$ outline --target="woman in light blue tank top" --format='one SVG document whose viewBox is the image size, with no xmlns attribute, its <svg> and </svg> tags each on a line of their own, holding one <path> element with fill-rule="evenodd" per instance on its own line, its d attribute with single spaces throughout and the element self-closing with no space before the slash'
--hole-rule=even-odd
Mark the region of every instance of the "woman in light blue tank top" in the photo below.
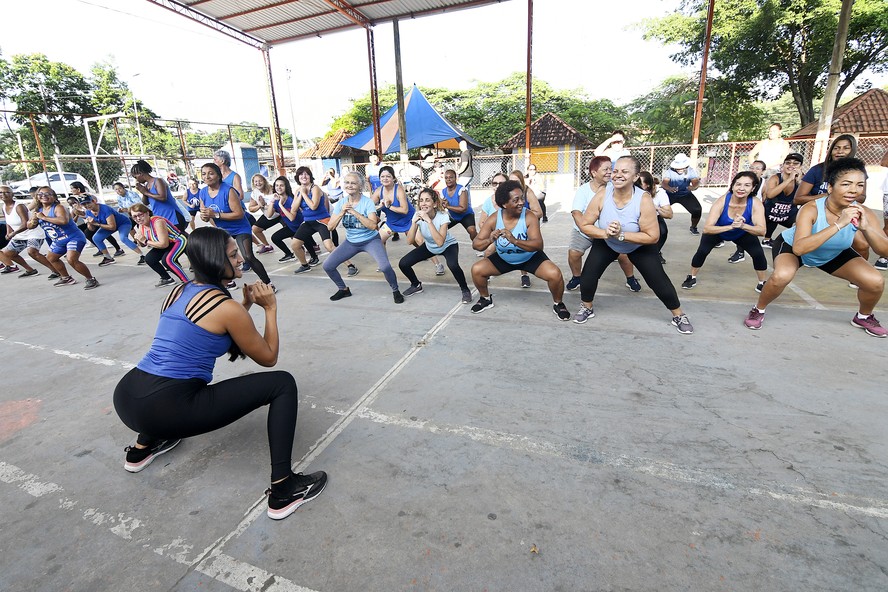
<svg viewBox="0 0 888 592">
<path fill-rule="evenodd" d="M 479 300 L 470 310 L 476 314 L 494 306 L 493 299 L 488 288 L 490 277 L 497 276 L 513 271 L 526 271 L 547 282 L 554 303 L 552 310 L 561 321 L 570 321 L 570 314 L 563 302 L 564 282 L 561 270 L 543 253 L 543 242 L 538 214 L 525 209 L 524 191 L 519 181 L 509 180 L 496 187 L 494 198 L 500 209 L 495 214 L 488 217 L 473 241 L 473 248 L 481 252 L 495 244 L 496 252 L 472 265 L 472 279 L 479 293 Z"/>
<path fill-rule="evenodd" d="M 419 195 L 419 207 L 413 218 L 412 224 L 407 233 L 407 242 L 417 247 L 403 256 L 399 263 L 400 270 L 410 282 L 410 286 L 404 291 L 403 296 L 409 296 L 423 292 L 423 287 L 412 268 L 418 263 L 432 258 L 436 255 L 442 255 L 460 288 L 463 303 L 471 303 L 471 293 L 466 282 L 465 275 L 458 262 L 459 244 L 449 232 L 450 219 L 439 194 L 431 188 L 424 188 Z"/>
<path fill-rule="evenodd" d="M 285 371 L 252 373 L 210 384 L 216 358 L 228 352 L 231 361 L 247 356 L 262 366 L 271 367 L 277 363 L 279 352 L 276 299 L 272 288 L 262 282 L 244 286 L 242 301 L 235 301 L 224 287 L 225 283 L 242 275 L 243 259 L 235 242 L 224 230 L 210 226 L 197 228 L 189 237 L 188 254 L 196 280 L 175 288 L 165 300 L 151 348 L 138 365 L 123 377 L 114 391 L 114 407 L 123 423 L 138 434 L 135 445 L 126 448 L 124 469 L 133 473 L 142 471 L 157 457 L 172 450 L 182 439 L 201 435 L 228 425 L 261 407 L 268 405 L 267 430 L 271 461 L 271 486 L 268 490 L 268 517 L 279 520 L 291 514 L 299 505 L 316 497 L 326 485 L 326 474 L 320 471 L 310 475 L 294 474 L 291 468 L 297 413 L 297 387 L 293 376 Z M 258 331 L 248 310 L 255 303 L 265 312 L 265 334 Z M 228 446 L 243 447 L 244 440 L 232 440 Z"/>
<path fill-rule="evenodd" d="M 599 281 L 605 270 L 621 253 L 625 253 L 660 300 L 672 314 L 672 324 L 680 334 L 693 334 L 693 328 L 687 316 L 683 312 L 674 286 L 664 270 L 659 255 L 657 244 L 659 237 L 659 227 L 656 209 L 650 194 L 633 185 L 639 176 L 640 166 L 638 159 L 632 156 L 622 156 L 614 164 L 610 182 L 596 193 L 587 207 L 579 226 L 582 233 L 593 239 L 593 243 L 581 273 L 581 307 L 574 317 L 574 323 L 582 324 L 594 317 L 593 304 Z"/>
<path fill-rule="evenodd" d="M 884 281 L 879 271 L 873 268 L 858 252 L 868 245 L 881 257 L 888 255 L 888 238 L 877 215 L 857 201 L 866 191 L 866 167 L 860 159 L 844 158 L 833 162 L 827 172 L 827 196 L 805 204 L 798 212 L 795 226 L 783 232 L 774 242 L 772 251 L 774 258 L 774 270 L 764 287 L 755 306 L 750 311 L 745 321 L 745 327 L 756 330 L 761 328 L 766 307 L 778 297 L 792 280 L 801 266 L 816 267 L 857 286 L 859 308 L 850 325 L 864 329 L 870 336 L 887 337 L 888 333 L 875 318 L 873 312 L 883 293 Z"/>
</svg>

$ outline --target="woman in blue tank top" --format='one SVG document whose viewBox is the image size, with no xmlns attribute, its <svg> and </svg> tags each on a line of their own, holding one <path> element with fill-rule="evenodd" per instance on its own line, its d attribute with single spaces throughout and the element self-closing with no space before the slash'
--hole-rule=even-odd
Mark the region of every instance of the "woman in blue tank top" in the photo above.
<svg viewBox="0 0 888 592">
<path fill-rule="evenodd" d="M 732 241 L 741 249 L 752 256 L 754 269 L 758 279 L 758 283 L 755 290 L 760 293 L 765 283 L 767 268 L 767 260 L 757 237 L 764 235 L 766 226 L 764 205 L 755 197 L 759 182 L 754 172 L 744 171 L 735 175 L 730 185 L 730 190 L 713 204 L 707 216 L 698 248 L 692 259 L 690 273 L 682 284 L 682 289 L 693 289 L 697 284 L 697 275 L 711 251 L 722 241 Z"/>
<path fill-rule="evenodd" d="M 192 217 L 189 226 L 192 232 L 195 228 L 196 220 L 200 210 L 200 201 L 198 196 L 200 187 L 197 179 L 189 178 L 186 185 L 186 193 L 184 198 L 187 210 Z"/>
<path fill-rule="evenodd" d="M 663 268 L 657 246 L 659 231 L 656 208 L 650 195 L 634 185 L 640 171 L 640 164 L 637 158 L 630 156 L 622 156 L 614 164 L 610 182 L 598 191 L 589 203 L 582 217 L 582 224 L 578 224 L 582 233 L 591 238 L 593 243 L 581 272 L 581 308 L 574 317 L 574 323 L 582 324 L 594 317 L 593 302 L 599 281 L 605 270 L 621 253 L 625 253 L 658 298 L 672 313 L 672 324 L 680 334 L 693 334 L 693 328 L 687 316 L 683 313 L 676 290 Z"/>
<path fill-rule="evenodd" d="M 815 267 L 858 286 L 859 308 L 850 325 L 866 330 L 867 335 L 885 338 L 888 334 L 872 313 L 883 292 L 885 279 L 858 253 L 869 244 L 880 257 L 888 256 L 888 240 L 878 216 L 857 201 L 866 193 L 866 168 L 861 160 L 853 158 L 835 160 L 827 170 L 827 196 L 805 204 L 798 212 L 796 225 L 782 233 L 773 243 L 774 270 L 764 287 L 755 306 L 751 309 L 745 321 L 746 328 L 757 330 L 762 327 L 766 306 L 779 297 L 794 277 L 801 266 Z"/>
<path fill-rule="evenodd" d="M 326 485 L 326 474 L 320 471 L 310 475 L 294 474 L 291 469 L 291 458 L 297 415 L 297 388 L 293 375 L 284 371 L 254 373 L 210 384 L 216 358 L 228 352 L 231 361 L 247 356 L 264 367 L 273 367 L 278 360 L 279 346 L 276 299 L 272 288 L 262 282 L 244 286 L 242 302 L 235 301 L 223 285 L 241 275 L 243 261 L 235 241 L 222 229 L 201 226 L 189 236 L 188 255 L 195 272 L 195 280 L 174 289 L 165 300 L 151 348 L 137 366 L 123 377 L 114 391 L 114 406 L 123 423 L 139 434 L 135 445 L 126 448 L 125 470 L 135 473 L 145 469 L 156 457 L 173 449 L 182 439 L 208 433 L 227 425 L 268 404 L 267 429 L 271 460 L 271 486 L 268 490 L 268 516 L 279 520 L 293 513 L 299 505 L 316 497 Z M 259 333 L 248 310 L 254 303 L 265 311 L 265 334 Z"/>
<path fill-rule="evenodd" d="M 53 285 L 58 286 L 77 284 L 60 258 L 64 255 L 72 267 L 87 280 L 84 289 L 93 289 L 100 284 L 92 275 L 87 266 L 80 260 L 80 256 L 88 240 L 73 221 L 67 209 L 60 203 L 54 190 L 47 186 L 38 187 L 36 195 L 39 206 L 34 216 L 28 220 L 27 226 L 31 230 L 39 225 L 52 243 L 46 258 L 59 275 L 59 280 Z"/>
<path fill-rule="evenodd" d="M 380 186 L 376 190 L 371 197 L 384 215 L 384 220 L 380 227 L 380 236 L 384 245 L 390 237 L 394 240 L 398 239 L 398 233 L 406 232 L 410 229 L 416 209 L 407 197 L 401 185 L 397 183 L 394 170 L 391 166 L 386 165 L 380 168 L 379 173 Z"/>
<path fill-rule="evenodd" d="M 186 220 L 179 210 L 165 180 L 151 175 L 153 169 L 150 164 L 143 160 L 139 160 L 131 167 L 131 174 L 136 181 L 135 189 L 142 195 L 143 201 L 154 214 L 165 218 L 181 232 L 185 231 Z"/>
<path fill-rule="evenodd" d="M 275 289 L 263 265 L 253 252 L 253 237 L 251 225 L 243 208 L 243 204 L 236 190 L 222 181 L 222 172 L 216 164 L 209 163 L 202 166 L 201 173 L 206 186 L 200 190 L 199 195 L 201 202 L 200 218 L 205 222 L 211 222 L 229 233 L 236 241 L 245 259 L 263 282 Z M 237 284 L 232 280 L 227 287 L 232 288 Z"/>
<path fill-rule="evenodd" d="M 472 279 L 479 293 L 479 300 L 470 310 L 476 314 L 494 306 L 493 299 L 488 289 L 489 278 L 513 271 L 526 271 L 547 282 L 554 303 L 552 310 L 561 321 L 570 321 L 570 314 L 563 302 L 564 283 L 561 271 L 543 252 L 543 241 L 538 215 L 525 208 L 524 190 L 518 181 L 510 180 L 498 185 L 493 198 L 500 209 L 493 215 L 489 216 L 473 241 L 473 248 L 482 252 L 495 243 L 496 252 L 472 265 Z"/>
<path fill-rule="evenodd" d="M 318 252 L 319 248 L 313 238 L 314 233 L 319 234 L 328 253 L 332 252 L 335 248 L 330 232 L 327 226 L 330 216 L 327 197 L 319 186 L 315 185 L 313 174 L 308 167 L 303 166 L 296 169 L 295 178 L 299 184 L 295 192 L 295 207 L 301 211 L 302 222 L 294 234 L 293 246 L 294 251 L 301 264 L 293 273 L 300 273 L 308 271 L 319 264 Z M 305 259 L 307 250 L 309 257 Z"/>
</svg>

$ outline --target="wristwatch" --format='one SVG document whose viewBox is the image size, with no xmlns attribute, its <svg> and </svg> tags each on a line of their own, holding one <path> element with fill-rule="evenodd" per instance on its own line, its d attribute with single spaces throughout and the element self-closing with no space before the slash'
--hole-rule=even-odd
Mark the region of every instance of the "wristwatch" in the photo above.
<svg viewBox="0 0 888 592">
<path fill-rule="evenodd" d="M 625 236 L 624 232 L 621 231 L 617 237 L 617 240 L 621 242 L 625 241 Z"/>
</svg>

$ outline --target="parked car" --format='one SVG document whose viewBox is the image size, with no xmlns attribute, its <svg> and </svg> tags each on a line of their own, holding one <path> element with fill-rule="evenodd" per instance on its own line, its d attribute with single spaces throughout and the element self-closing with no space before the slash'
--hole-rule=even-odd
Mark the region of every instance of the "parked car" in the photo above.
<svg viewBox="0 0 888 592">
<path fill-rule="evenodd" d="M 69 192 L 70 184 L 75 181 L 83 183 L 87 188 L 89 193 L 94 193 L 86 179 L 81 174 L 66 172 L 62 172 L 61 175 L 56 171 L 45 173 L 40 173 L 32 176 L 22 181 L 10 184 L 16 197 L 28 196 L 28 190 L 33 186 L 44 186 L 48 184 L 55 192 L 61 196 L 66 196 Z M 47 177 L 49 181 L 47 184 Z"/>
</svg>

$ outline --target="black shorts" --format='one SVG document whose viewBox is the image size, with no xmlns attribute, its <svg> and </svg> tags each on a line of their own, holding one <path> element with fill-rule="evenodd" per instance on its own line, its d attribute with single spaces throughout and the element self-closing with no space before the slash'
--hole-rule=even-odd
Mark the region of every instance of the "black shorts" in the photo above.
<svg viewBox="0 0 888 592">
<path fill-rule="evenodd" d="M 269 219 L 264 214 L 257 219 L 253 223 L 252 225 L 258 227 L 263 230 L 267 230 L 272 227 L 282 222 L 279 216 L 273 219 Z"/>
<path fill-rule="evenodd" d="M 525 271 L 534 275 L 540 265 L 544 262 L 550 260 L 543 251 L 537 251 L 530 259 L 520 264 L 511 264 L 502 259 L 497 252 L 492 254 L 487 258 L 502 275 L 513 271 Z"/>
<path fill-rule="evenodd" d="M 451 219 L 452 224 L 456 225 L 457 224 L 462 225 L 467 230 L 471 227 L 476 226 L 476 223 L 474 213 L 469 213 L 459 220 L 455 220 Z"/>
<path fill-rule="evenodd" d="M 832 274 L 849 261 L 861 256 L 851 248 L 844 250 L 831 260 L 817 267 L 823 271 Z M 792 246 L 784 241 L 782 234 L 773 240 L 772 251 L 775 262 L 777 256 L 786 253 L 796 256 L 800 267 L 804 265 L 801 258 L 793 253 Z"/>
</svg>

